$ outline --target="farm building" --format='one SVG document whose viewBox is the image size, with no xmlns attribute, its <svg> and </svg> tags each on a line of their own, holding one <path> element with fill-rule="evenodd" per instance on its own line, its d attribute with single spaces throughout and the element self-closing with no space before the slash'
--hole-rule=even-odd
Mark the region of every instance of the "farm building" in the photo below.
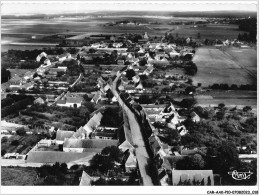
<svg viewBox="0 0 259 195">
<path fill-rule="evenodd" d="M 80 179 L 80 183 L 79 186 L 90 186 L 91 184 L 91 180 L 92 180 L 90 176 L 84 171 L 83 170 L 82 175 Z"/>
<path fill-rule="evenodd" d="M 75 132 L 73 131 L 69 131 L 57 130 L 56 135 L 56 143 L 59 144 L 63 144 L 65 139 L 68 138 L 72 137 Z"/>
<path fill-rule="evenodd" d="M 77 139 L 65 138 L 63 146 L 63 151 L 66 152 L 88 152 L 92 151 L 97 152 L 101 152 L 102 149 L 109 146 L 117 146 L 118 144 L 118 140 L 109 140 L 91 139 Z"/>
</svg>

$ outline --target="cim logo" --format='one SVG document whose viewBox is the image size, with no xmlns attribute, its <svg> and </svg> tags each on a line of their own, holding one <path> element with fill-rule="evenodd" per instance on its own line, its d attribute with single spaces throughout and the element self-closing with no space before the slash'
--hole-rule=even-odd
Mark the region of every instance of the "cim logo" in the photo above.
<svg viewBox="0 0 259 195">
<path fill-rule="evenodd" d="M 232 175 L 232 178 L 236 180 L 241 180 L 250 179 L 250 176 L 254 173 L 249 171 L 250 172 L 238 172 L 235 170 L 232 172 L 228 172 L 229 175 Z"/>
</svg>

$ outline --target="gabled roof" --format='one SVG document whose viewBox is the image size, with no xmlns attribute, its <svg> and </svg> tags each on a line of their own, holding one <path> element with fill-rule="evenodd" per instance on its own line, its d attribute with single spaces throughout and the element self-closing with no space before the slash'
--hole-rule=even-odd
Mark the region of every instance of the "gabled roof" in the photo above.
<svg viewBox="0 0 259 195">
<path fill-rule="evenodd" d="M 100 113 L 95 114 L 88 122 L 86 125 L 87 125 L 89 130 L 89 128 L 92 129 L 96 127 L 96 126 L 100 125 L 101 120 L 103 116 L 102 113 L 98 112 Z M 84 128 L 86 129 L 85 125 Z"/>
<path fill-rule="evenodd" d="M 25 73 L 24 76 L 25 77 L 32 77 L 34 74 L 34 72 L 29 71 Z"/>
<path fill-rule="evenodd" d="M 91 177 L 84 171 L 83 170 L 82 174 L 79 186 L 90 186 L 91 184 Z"/>
<path fill-rule="evenodd" d="M 99 90 L 94 96 L 92 99 L 93 102 L 97 104 L 98 101 L 101 97 L 101 93 Z"/>
<path fill-rule="evenodd" d="M 161 147 L 158 142 L 154 135 L 153 135 L 149 137 L 149 143 L 154 152 L 155 155 L 161 148 Z"/>
<path fill-rule="evenodd" d="M 73 137 L 71 136 L 76 132 L 72 131 L 69 131 L 57 130 L 56 136 L 56 140 L 63 141 L 67 138 Z"/>
<path fill-rule="evenodd" d="M 130 154 L 125 164 L 125 167 L 137 167 L 136 157 L 131 153 Z"/>
<path fill-rule="evenodd" d="M 27 88 L 35 86 L 34 85 L 34 84 L 30 82 L 31 83 L 27 83 L 22 86 L 23 88 Z"/>
<path fill-rule="evenodd" d="M 128 149 L 133 149 L 134 148 L 126 139 L 118 148 L 122 150 L 123 152 L 127 150 Z"/>
<path fill-rule="evenodd" d="M 71 103 L 78 104 L 82 103 L 82 99 L 78 97 L 67 97 L 66 102 L 67 103 Z"/>
<path fill-rule="evenodd" d="M 86 133 L 87 133 L 85 129 L 82 127 L 81 127 L 73 134 L 73 138 L 85 138 Z"/>
<path fill-rule="evenodd" d="M 64 99 L 60 99 L 56 101 L 56 104 L 66 104 L 66 100 Z"/>
<path fill-rule="evenodd" d="M 109 146 L 117 146 L 118 144 L 118 140 L 112 140 L 94 139 L 77 139 L 65 138 L 63 146 L 65 148 L 95 148 L 102 149 Z"/>
<path fill-rule="evenodd" d="M 14 77 L 13 77 L 9 80 L 12 82 L 20 82 L 18 81 L 22 80 L 22 78 L 16 74 L 15 73 Z"/>
</svg>

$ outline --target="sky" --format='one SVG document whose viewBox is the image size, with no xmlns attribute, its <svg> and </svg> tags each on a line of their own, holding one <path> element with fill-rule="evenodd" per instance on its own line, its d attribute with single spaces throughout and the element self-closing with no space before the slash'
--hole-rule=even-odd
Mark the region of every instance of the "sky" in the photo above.
<svg viewBox="0 0 259 195">
<path fill-rule="evenodd" d="M 1 6 L 1 11 L 2 15 L 21 15 L 42 14 L 83 13 L 106 10 L 104 11 L 133 11 L 131 10 L 138 11 L 223 11 L 227 10 L 240 11 L 250 11 L 257 12 L 257 6 L 256 1 L 236 1 L 228 2 L 224 1 L 210 2 L 200 1 L 193 2 L 187 1 L 177 2 L 145 1 L 138 2 L 112 1 L 114 2 L 108 1 L 103 2 L 99 1 L 92 2 L 88 1 L 69 1 L 56 2 L 44 1 L 37 2 L 29 1 L 25 2 L 19 1 L 20 2 L 10 1 L 2 1 Z"/>
</svg>

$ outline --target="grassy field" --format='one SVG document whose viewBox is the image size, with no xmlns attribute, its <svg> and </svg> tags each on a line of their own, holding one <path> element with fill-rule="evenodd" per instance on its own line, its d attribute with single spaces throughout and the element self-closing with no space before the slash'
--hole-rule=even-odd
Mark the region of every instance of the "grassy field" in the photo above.
<svg viewBox="0 0 259 195">
<path fill-rule="evenodd" d="M 229 86 L 233 84 L 241 85 L 242 84 L 253 84 L 255 81 L 254 77 L 256 74 L 256 50 L 251 48 L 249 49 L 227 48 L 226 50 L 219 49 L 212 47 L 206 48 L 208 47 L 202 47 L 197 50 L 193 60 L 196 64 L 198 68 L 198 72 L 193 78 L 194 85 L 198 85 L 196 84 L 201 83 L 203 84 L 201 85 L 206 87 L 215 84 L 213 83 L 224 84 L 228 84 Z"/>
<path fill-rule="evenodd" d="M 6 186 L 31 186 L 33 185 L 35 180 L 36 180 L 37 173 L 35 168 L 27 167 L 15 167 L 11 168 L 7 167 L 1 167 L 1 185 Z"/>
</svg>

